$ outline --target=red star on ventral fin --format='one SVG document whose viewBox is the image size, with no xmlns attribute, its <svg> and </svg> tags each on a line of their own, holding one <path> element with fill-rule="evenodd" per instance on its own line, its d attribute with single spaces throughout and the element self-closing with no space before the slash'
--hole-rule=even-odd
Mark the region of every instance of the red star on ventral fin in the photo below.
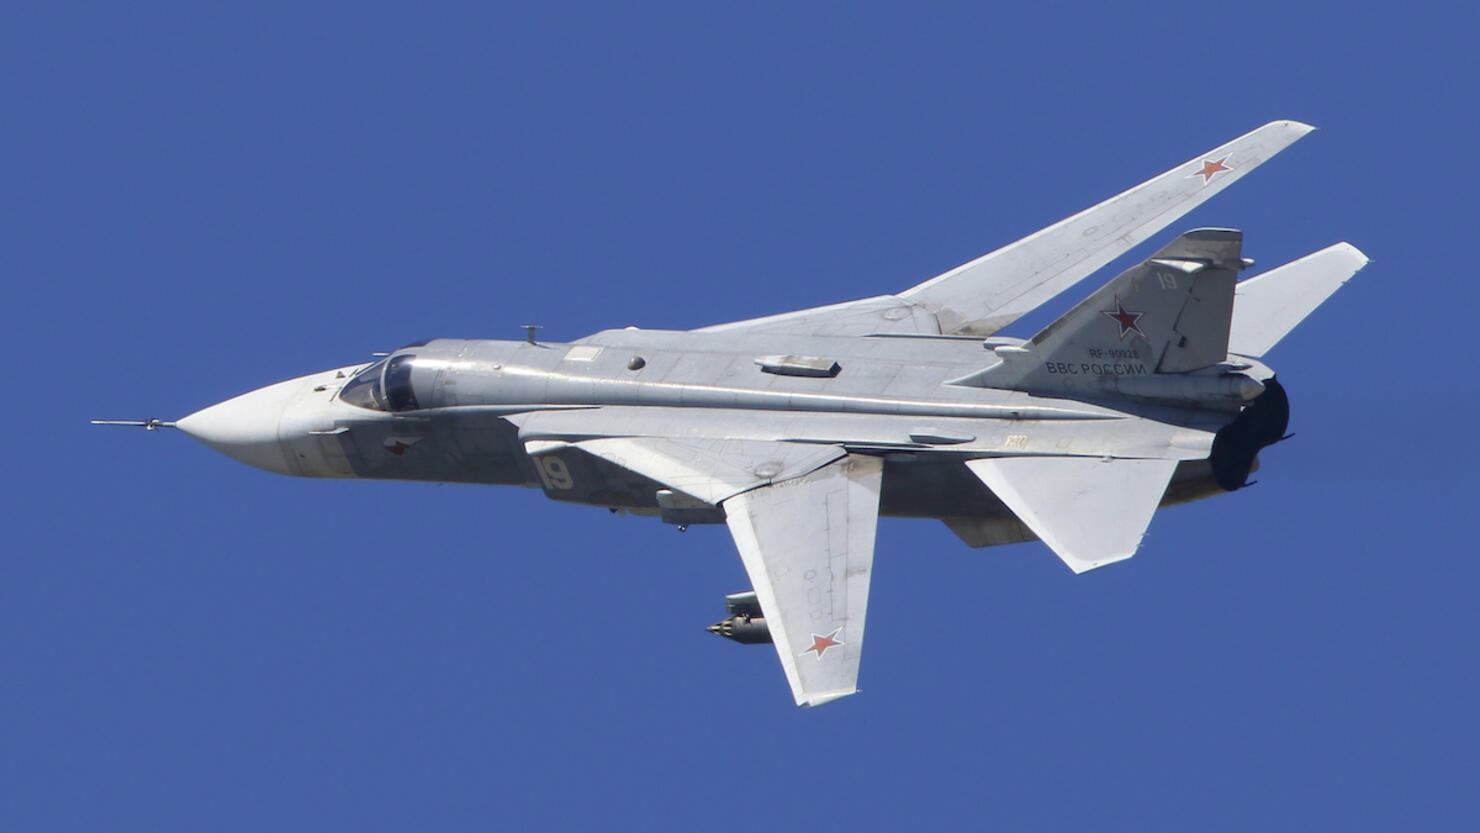
<svg viewBox="0 0 1480 833">
<path fill-rule="evenodd" d="M 813 644 L 801 653 L 813 652 L 820 659 L 825 651 L 832 647 L 846 644 L 836 639 L 840 632 L 840 628 L 825 636 L 816 634 L 812 634 Z"/>
<path fill-rule="evenodd" d="M 1232 169 L 1224 164 L 1229 157 L 1225 156 L 1217 160 L 1213 161 L 1204 160 L 1202 168 L 1192 175 L 1202 175 L 1205 185 L 1218 173 L 1231 170 Z"/>
<path fill-rule="evenodd" d="M 1127 311 L 1116 296 L 1115 300 L 1116 310 L 1102 311 L 1101 314 L 1115 321 L 1120 327 L 1119 335 L 1123 339 L 1129 332 L 1134 332 L 1144 337 L 1144 332 L 1138 327 L 1138 321 L 1145 313 Z"/>
</svg>

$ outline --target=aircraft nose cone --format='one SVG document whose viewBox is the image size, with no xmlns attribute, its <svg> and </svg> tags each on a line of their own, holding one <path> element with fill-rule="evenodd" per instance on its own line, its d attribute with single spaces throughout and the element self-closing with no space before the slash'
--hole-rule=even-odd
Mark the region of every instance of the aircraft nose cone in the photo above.
<svg viewBox="0 0 1480 833">
<path fill-rule="evenodd" d="M 279 437 L 279 425 L 284 409 L 299 394 L 303 379 L 294 379 L 261 388 L 208 407 L 176 421 L 177 429 L 217 451 L 255 467 L 282 474 L 291 474 Z"/>
</svg>

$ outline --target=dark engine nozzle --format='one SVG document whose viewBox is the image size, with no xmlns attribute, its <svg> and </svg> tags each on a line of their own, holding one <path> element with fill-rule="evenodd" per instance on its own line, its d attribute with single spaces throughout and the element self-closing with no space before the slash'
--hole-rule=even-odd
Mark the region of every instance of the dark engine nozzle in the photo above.
<svg viewBox="0 0 1480 833">
<path fill-rule="evenodd" d="M 767 623 L 763 617 L 760 604 L 754 591 L 741 592 L 725 596 L 726 610 L 730 617 L 707 627 L 708 631 L 743 644 L 764 644 L 773 642 Z"/>
<path fill-rule="evenodd" d="M 1226 491 L 1233 491 L 1245 485 L 1256 455 L 1262 449 L 1284 438 L 1290 411 L 1288 396 L 1283 387 L 1272 377 L 1264 383 L 1264 392 L 1239 414 L 1237 418 L 1217 432 L 1211 450 L 1210 461 L 1216 483 Z"/>
</svg>

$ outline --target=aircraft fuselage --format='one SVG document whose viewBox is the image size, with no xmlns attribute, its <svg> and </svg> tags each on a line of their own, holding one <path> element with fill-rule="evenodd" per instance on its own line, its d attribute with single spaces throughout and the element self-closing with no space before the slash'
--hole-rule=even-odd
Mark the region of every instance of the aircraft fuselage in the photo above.
<svg viewBox="0 0 1480 833">
<path fill-rule="evenodd" d="M 882 456 L 886 465 L 880 511 L 885 515 L 991 520 L 1021 540 L 1032 537 L 961 461 L 990 454 L 1133 454 L 1148 413 L 1186 428 L 1189 459 L 1179 467 L 1164 504 L 1218 493 L 1201 450 L 1231 414 L 1191 409 L 1143 409 L 1136 414 L 1083 402 L 950 383 L 996 361 L 981 339 L 953 337 L 824 337 L 726 334 L 628 329 L 602 332 L 573 343 L 441 339 L 402 348 L 376 364 L 339 368 L 277 383 L 192 414 L 177 427 L 229 456 L 277 473 L 308 477 L 357 478 L 519 485 L 541 488 L 553 499 L 663 516 L 675 523 L 723 522 L 723 513 L 698 507 L 667 511 L 658 502 L 663 485 L 575 448 L 531 456 L 517 426 L 505 417 L 536 411 L 604 409 L 619 432 L 634 436 L 684 436 L 684 414 L 703 415 L 703 436 L 845 445 L 850 452 Z M 1015 340 L 991 339 L 988 348 Z"/>
</svg>

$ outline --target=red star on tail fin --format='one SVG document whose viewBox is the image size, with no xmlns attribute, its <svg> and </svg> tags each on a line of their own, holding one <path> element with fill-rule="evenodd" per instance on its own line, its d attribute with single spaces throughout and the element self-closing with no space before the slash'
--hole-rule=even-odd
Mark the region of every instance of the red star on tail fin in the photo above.
<svg viewBox="0 0 1480 833">
<path fill-rule="evenodd" d="M 1138 321 L 1145 313 L 1127 311 L 1116 296 L 1115 300 L 1116 310 L 1102 311 L 1101 314 L 1117 322 L 1120 327 L 1120 336 L 1122 340 L 1129 332 L 1134 332 L 1144 337 L 1144 332 L 1138 327 Z"/>
</svg>

